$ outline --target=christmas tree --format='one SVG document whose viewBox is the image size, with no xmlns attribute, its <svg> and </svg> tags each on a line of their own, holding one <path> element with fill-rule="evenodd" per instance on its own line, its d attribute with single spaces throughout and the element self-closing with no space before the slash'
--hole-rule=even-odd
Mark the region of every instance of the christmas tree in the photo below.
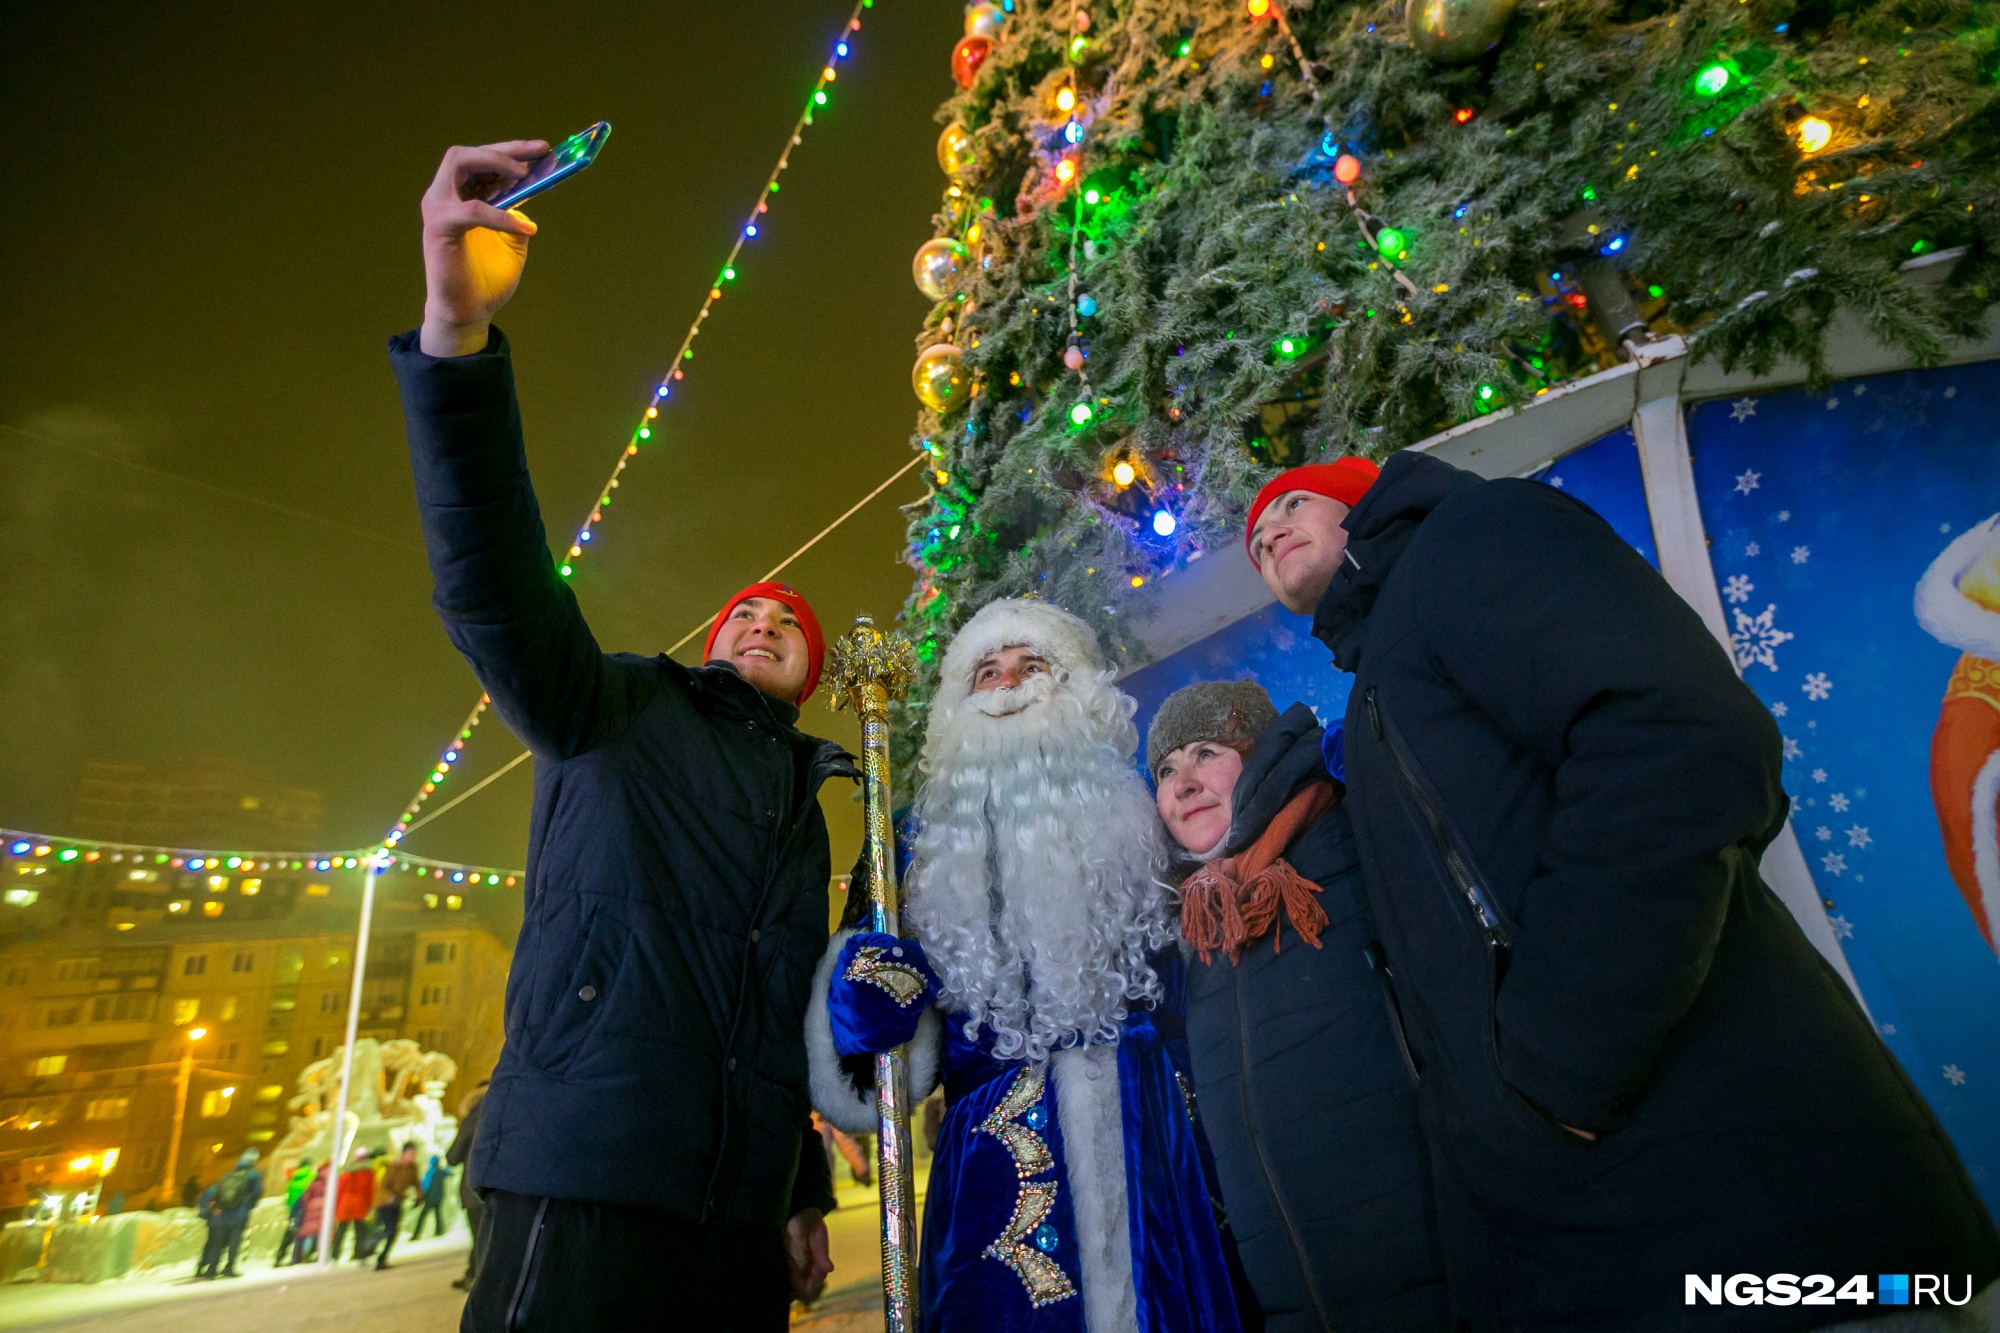
<svg viewBox="0 0 2000 1333">
<path fill-rule="evenodd" d="M 1819 375 L 1825 331 L 1836 308 L 1858 312 L 1875 336 L 1928 362 L 1978 325 L 1995 284 L 1997 6 L 1956 0 L 1537 0 L 1412 0 L 1408 6 L 1306 0 L 1006 0 L 972 5 L 950 65 L 963 90 L 939 110 L 946 193 L 915 275 L 936 304 L 917 339 L 918 447 L 929 451 L 933 493 L 908 511 L 915 586 L 901 619 L 929 670 L 957 625 L 990 598 L 1036 593 L 1088 618 L 1114 653 L 1136 650 L 1128 625 L 1153 581 L 1211 548 L 1232 559 L 1246 500 L 1274 468 L 1352 453 L 1379 457 L 1471 417 L 1521 403 L 1627 356 L 1623 344 L 1677 333 L 1729 364 L 1797 358 Z M 1942 282 L 1909 283 L 1898 269 L 1933 252 L 1949 261 Z M 900 718 L 904 758 L 923 727 L 923 685 Z"/>
</svg>

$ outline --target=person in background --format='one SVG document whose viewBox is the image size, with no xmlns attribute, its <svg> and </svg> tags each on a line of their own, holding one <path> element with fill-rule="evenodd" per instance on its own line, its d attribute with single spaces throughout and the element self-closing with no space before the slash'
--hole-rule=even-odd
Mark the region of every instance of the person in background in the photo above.
<svg viewBox="0 0 2000 1333">
<path fill-rule="evenodd" d="M 116 1216 L 123 1213 L 125 1206 L 125 1195 L 123 1190 L 113 1192 L 104 1207 L 104 1215 L 109 1216 Z"/>
<path fill-rule="evenodd" d="M 373 1259 L 381 1239 L 374 1212 L 375 1202 L 379 1199 L 383 1175 L 389 1163 L 387 1147 L 376 1146 L 368 1152 L 368 1164 L 374 1180 L 374 1194 L 371 1198 L 367 1217 L 356 1229 L 356 1244 L 353 1257 L 358 1261 Z"/>
<path fill-rule="evenodd" d="M 380 1244 L 375 1267 L 378 1272 L 388 1267 L 390 1254 L 399 1235 L 405 1199 L 410 1194 L 418 1190 L 419 1180 L 415 1145 L 405 1145 L 395 1159 L 387 1164 L 379 1176 L 375 1201 L 375 1228 Z"/>
<path fill-rule="evenodd" d="M 1246 552 L 1270 590 L 1354 676 L 1343 737 L 1347 795 L 1363 872 L 1415 1061 L 1454 1309 L 1476 1329 L 1623 1330 L 1701 1327 L 1775 1331 L 1908 1318 L 1763 1301 L 1697 1319 L 1687 1275 L 1952 1273 L 1982 1289 L 2000 1276 L 2000 1240 L 1949 1139 L 1848 988 L 1761 877 L 1760 859 L 1789 818 L 1778 726 L 1694 610 L 1601 517 L 1560 489 L 1521 479 L 1488 480 L 1408 449 L 1380 467 L 1356 457 L 1286 471 L 1264 487 L 1249 512 Z"/>
<path fill-rule="evenodd" d="M 823 665 L 825 645 L 812 607 L 790 586 L 756 582 L 720 606 L 699 664 L 602 650 L 551 554 L 528 470 L 508 340 L 491 322 L 519 284 L 534 223 L 484 202 L 497 185 L 521 179 L 549 146 L 527 141 L 449 149 L 421 205 L 426 294 L 421 327 L 390 340 L 439 619 L 489 694 L 495 712 L 537 758 L 524 922 L 507 989 L 505 1036 L 473 1155 L 486 1210 L 483 1248 L 464 1323 L 465 1330 L 624 1330 L 659 1318 L 660 1291 L 672 1290 L 681 1323 L 720 1329 L 784 1330 L 793 1298 L 817 1296 L 831 1270 L 823 1213 L 834 1205 L 827 1160 L 810 1122 L 803 1029 L 808 977 L 827 937 L 831 861 L 819 790 L 832 777 L 859 778 L 852 756 L 798 727 Z"/>
<path fill-rule="evenodd" d="M 1323 752 L 1323 731 L 1309 706 L 1296 703 L 1281 716 L 1259 684 L 1246 680 L 1189 685 L 1167 698 L 1149 726 L 1146 755 L 1165 829 L 1181 850 L 1181 934 L 1190 950 L 1187 1029 L 1195 1089 L 1241 1260 L 1270 1333 L 1443 1333 L 1452 1323 L 1417 1105 L 1417 1078 L 1393 1028 L 1393 1001 L 1373 960 L 1380 955 L 1350 822 Z"/>
<path fill-rule="evenodd" d="M 180 1200 L 180 1206 L 187 1208 L 194 1208 L 202 1191 L 202 1187 L 197 1174 L 191 1174 L 181 1187 Z"/>
<path fill-rule="evenodd" d="M 288 1251 L 293 1248 L 299 1235 L 303 1218 L 302 1199 L 315 1174 L 310 1158 L 302 1157 L 287 1180 L 285 1198 L 287 1217 L 286 1227 L 273 1258 L 273 1267 L 283 1266 Z"/>
<path fill-rule="evenodd" d="M 361 1251 L 361 1244 L 365 1236 L 367 1221 L 373 1209 L 377 1183 L 368 1148 L 356 1148 L 349 1165 L 341 1171 L 336 1184 L 335 1207 L 336 1229 L 331 1256 L 337 1263 L 344 1243 L 351 1232 L 356 1239 L 350 1253 L 358 1261 L 368 1258 Z"/>
<path fill-rule="evenodd" d="M 452 1285 L 468 1292 L 476 1280 L 485 1241 L 483 1200 L 474 1182 L 470 1151 L 475 1138 L 488 1082 L 482 1078 L 460 1104 L 458 1130 L 446 1154 L 446 1164 L 459 1170 L 459 1199 L 465 1214 L 472 1242 L 468 1253 L 466 1271 Z"/>
<path fill-rule="evenodd" d="M 443 1228 L 442 1207 L 451 1171 L 434 1153 L 429 1159 L 419 1186 L 421 1205 L 416 1217 L 411 1240 L 421 1239 L 426 1219 L 432 1220 L 434 1235 L 441 1236 Z"/>
<path fill-rule="evenodd" d="M 294 1266 L 303 1262 L 311 1255 L 316 1256 L 325 1219 L 324 1202 L 330 1171 L 330 1163 L 321 1163 L 313 1172 L 310 1182 L 300 1196 L 294 1208 L 298 1227 L 292 1258 Z"/>
<path fill-rule="evenodd" d="M 198 1209 L 208 1227 L 207 1241 L 196 1274 L 197 1278 L 239 1277 L 236 1266 L 244 1231 L 251 1213 L 264 1194 L 264 1178 L 255 1168 L 260 1155 L 256 1148 L 245 1148 L 233 1168 L 198 1197 Z"/>
</svg>

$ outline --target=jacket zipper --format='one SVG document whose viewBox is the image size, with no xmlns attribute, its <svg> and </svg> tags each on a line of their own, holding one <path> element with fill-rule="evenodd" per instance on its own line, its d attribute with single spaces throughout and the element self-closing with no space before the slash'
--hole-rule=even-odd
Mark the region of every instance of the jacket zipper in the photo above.
<svg viewBox="0 0 2000 1333">
<path fill-rule="evenodd" d="M 1425 821 L 1450 877 L 1471 908 L 1490 948 L 1498 950 L 1511 948 L 1511 939 L 1487 888 L 1471 868 L 1471 862 L 1442 813 L 1441 807 L 1386 709 L 1378 704 L 1376 687 L 1370 686 L 1363 695 L 1375 737 L 1384 741 L 1403 786 Z"/>
<path fill-rule="evenodd" d="M 1230 965 L 1233 997 L 1239 1028 L 1238 1046 L 1240 1065 L 1239 1074 L 1245 1124 L 1269 1193 L 1275 1206 L 1300 1273 L 1300 1279 L 1315 1318 L 1324 1333 L 1333 1333 L 1333 1324 L 1327 1314 L 1315 1281 L 1304 1242 L 1297 1229 L 1288 1203 L 1280 1189 L 1266 1151 L 1256 1118 L 1251 1088 L 1252 1067 L 1249 1052 L 1249 1024 L 1243 1000 L 1240 967 Z"/>
<path fill-rule="evenodd" d="M 1421 1074 L 1409 1045 L 1398 999 L 1395 993 L 1393 974 L 1380 941 L 1371 939 L 1364 949 L 1364 954 L 1373 970 L 1380 978 L 1388 1019 L 1405 1068 L 1413 1084 L 1421 1083 Z"/>
<path fill-rule="evenodd" d="M 717 1155 L 704 1196 L 700 1221 L 705 1225 L 711 1222 L 732 1120 L 727 1076 L 734 1046 L 740 1031 L 755 961 L 755 942 L 747 942 L 737 996 L 723 1050 L 725 1076 L 720 1121 L 718 1127 Z M 750 915 L 751 929 L 755 933 L 776 878 L 807 821 L 807 807 L 827 779 L 835 774 L 832 756 L 816 755 L 807 777 L 809 790 L 805 802 L 798 805 L 799 812 L 778 851 Z"/>
</svg>

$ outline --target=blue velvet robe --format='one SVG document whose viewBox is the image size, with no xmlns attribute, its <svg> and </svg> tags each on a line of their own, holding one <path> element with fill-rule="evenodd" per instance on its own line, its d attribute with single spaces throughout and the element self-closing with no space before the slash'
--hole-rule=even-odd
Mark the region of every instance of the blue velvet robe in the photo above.
<svg viewBox="0 0 2000 1333">
<path fill-rule="evenodd" d="M 941 1067 L 947 1107 L 933 1158 L 924 1213 L 918 1281 L 923 1333 L 1084 1333 L 1086 1325 L 1077 1239 L 1052 1065 L 993 1058 L 988 1033 L 968 1042 L 963 1015 L 946 1019 Z M 1152 1012 L 1137 1012 L 1125 1022 L 1117 1053 L 1124 1135 L 1127 1207 L 1141 1333 L 1240 1333 L 1236 1307 L 1183 1083 L 1186 1059 L 1179 1018 L 1185 971 L 1177 953 L 1155 959 L 1170 996 L 1160 1018 L 1176 1035 L 1165 1037 Z"/>
</svg>

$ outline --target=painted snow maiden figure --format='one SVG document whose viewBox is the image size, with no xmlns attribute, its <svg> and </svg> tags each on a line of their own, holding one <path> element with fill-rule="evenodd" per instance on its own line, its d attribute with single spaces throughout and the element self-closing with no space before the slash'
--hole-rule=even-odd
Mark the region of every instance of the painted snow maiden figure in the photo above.
<svg viewBox="0 0 2000 1333">
<path fill-rule="evenodd" d="M 1425 1333 L 1452 1327 L 1417 1105 L 1416 1073 L 1399 1042 L 1349 818 L 1322 751 L 1323 729 L 1304 703 L 1279 716 L 1262 686 L 1248 680 L 1191 684 L 1165 700 L 1148 730 L 1147 758 L 1166 831 L 1182 850 L 1181 931 L 1188 947 L 1187 1018 L 1190 1058 L 1202 1116 L 1242 1263 L 1270 1333 Z"/>
<path fill-rule="evenodd" d="M 912 1096 L 919 1100 L 941 1079 L 947 1104 L 928 1181 L 917 1288 L 925 1333 L 1236 1333 L 1238 1316 L 1177 1064 L 1179 963 L 1170 922 L 1164 848 L 1144 783 L 1135 769 L 1134 701 L 1115 688 L 1086 624 L 1036 599 L 992 602 L 969 621 L 946 652 L 923 751 L 924 784 L 915 801 L 906 918 L 922 941 L 843 931 L 821 966 L 808 1023 L 816 1104 L 825 1117 L 854 1131 L 874 1128 L 873 1089 L 857 1086 L 859 1057 L 912 1039 Z"/>
<path fill-rule="evenodd" d="M 1959 1301 L 2000 1275 L 2000 1242 L 1949 1141 L 1846 987 L 1760 877 L 1760 856 L 1787 820 L 1778 729 L 1690 606 L 1595 513 L 1558 490 L 1525 480 L 1486 480 L 1408 450 L 1381 468 L 1350 458 L 1280 474 L 1253 504 L 1246 543 L 1265 583 L 1355 675 L 1343 734 L 1348 800 L 1370 900 L 1413 1050 L 1453 1303 L 1475 1330 L 1797 1330 L 1886 1317 L 1897 1328 L 1953 1328 L 1972 1311 L 1938 1311 L 1919 1326 L 1874 1311 L 1874 1274 L 1952 1273 Z M 1699 1305 L 1688 1283 L 1741 1274 L 1832 1275 L 1849 1295 L 1840 1305 L 1808 1304 L 1779 1283 L 1752 1304 Z"/>
</svg>

